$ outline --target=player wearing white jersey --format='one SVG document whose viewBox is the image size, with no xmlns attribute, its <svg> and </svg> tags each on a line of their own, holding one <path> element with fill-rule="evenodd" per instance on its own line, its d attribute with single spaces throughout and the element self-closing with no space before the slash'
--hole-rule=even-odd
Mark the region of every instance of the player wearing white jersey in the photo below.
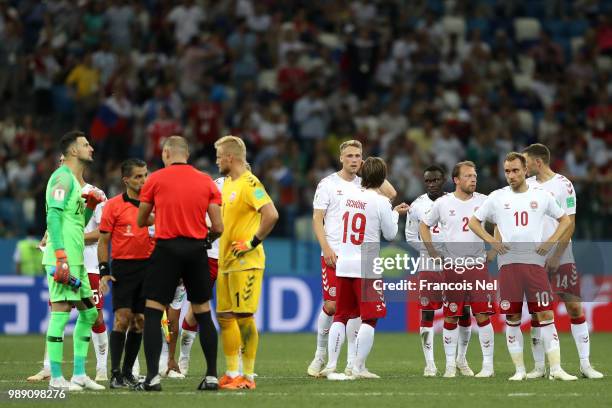
<svg viewBox="0 0 612 408">
<path fill-rule="evenodd" d="M 580 292 L 580 280 L 577 272 L 570 239 L 575 228 L 575 217 L 577 205 L 576 193 L 572 183 L 565 177 L 552 171 L 550 167 L 550 150 L 542 144 L 532 144 L 522 151 L 526 157 L 528 173 L 531 177 L 527 179 L 528 185 L 539 187 L 551 193 L 570 219 L 571 225 L 563 238 L 547 256 L 546 265 L 553 290 L 564 302 L 571 321 L 571 330 L 578 352 L 580 360 L 580 372 L 586 378 L 595 379 L 602 378 L 603 374 L 592 368 L 590 361 L 590 340 L 589 331 L 581 301 Z M 532 314 L 532 351 L 535 363 L 535 369 L 527 374 L 527 378 L 537 378 L 545 376 L 544 351 L 537 319 Z M 546 221 L 544 227 L 544 236 L 547 237 L 553 234 L 558 224 L 555 219 L 549 217 Z"/>
<path fill-rule="evenodd" d="M 444 169 L 436 165 L 431 165 L 424 170 L 424 181 L 426 193 L 420 196 L 411 204 L 406 223 L 405 238 L 408 243 L 419 252 L 419 260 L 417 272 L 419 282 L 441 283 L 443 281 L 442 268 L 440 264 L 433 261 L 422 241 L 419 232 L 419 225 L 436 200 L 444 195 L 443 188 L 446 178 Z M 419 284 L 419 302 L 421 310 L 420 335 L 422 348 L 425 360 L 424 377 L 436 376 L 437 370 L 434 359 L 434 334 L 433 323 L 435 310 L 441 309 L 443 302 L 443 292 L 439 290 L 421 289 Z M 431 240 L 438 251 L 442 252 L 445 240 L 439 225 L 435 224 L 430 228 Z"/>
<path fill-rule="evenodd" d="M 526 372 L 523 359 L 523 337 L 520 327 L 523 298 L 526 297 L 530 313 L 535 313 L 540 324 L 543 343 L 550 366 L 550 379 L 576 380 L 577 378 L 566 373 L 561 367 L 560 346 L 551 304 L 552 292 L 544 266 L 545 256 L 564 234 L 570 225 L 569 218 L 550 193 L 538 188 L 528 186 L 525 180 L 527 170 L 525 157 L 519 153 L 511 152 L 506 157 L 504 163 L 505 176 L 509 186 L 493 192 L 471 218 L 468 225 L 473 232 L 492 246 L 498 256 L 499 271 L 500 307 L 501 311 L 506 314 L 506 337 L 508 349 L 517 372 L 509 379 L 513 381 L 525 380 Z M 559 223 L 553 235 L 547 238 L 543 236 L 543 228 L 546 217 L 554 217 Z M 482 221 L 488 221 L 496 225 L 497 229 L 494 238 L 481 225 Z"/>
<path fill-rule="evenodd" d="M 321 268 L 323 297 L 324 303 L 317 322 L 317 345 L 315 355 L 307 370 L 308 375 L 318 377 L 325 364 L 325 359 L 327 352 L 328 334 L 336 308 L 336 276 L 335 272 L 338 248 L 341 238 L 341 224 L 340 203 L 347 189 L 360 185 L 361 179 L 357 174 L 363 162 L 362 157 L 362 143 L 356 140 L 349 140 L 340 145 L 340 154 L 341 170 L 326 177 L 320 181 L 317 187 L 313 203 L 313 229 L 321 248 Z M 348 321 L 347 327 L 348 339 L 347 363 L 346 374 L 350 374 L 353 357 L 355 353 L 354 345 L 359 327 L 361 323 L 359 319 Z M 396 192 L 386 179 L 381 187 L 382 193 L 389 198 L 394 199 Z"/>
<path fill-rule="evenodd" d="M 191 305 L 182 323 L 182 330 L 180 344 L 180 351 L 178 365 L 180 371 L 183 375 L 187 375 L 189 369 L 190 355 L 191 349 L 197 333 L 197 323 Z M 210 276 L 211 288 L 217 279 L 218 268 L 219 248 L 219 240 L 218 238 L 210 244 L 210 249 L 207 250 L 208 262 Z M 226 177 L 220 177 L 215 180 L 215 184 L 221 193 Z M 206 223 L 210 226 L 210 219 L 206 214 Z M 250 171 L 250 167 L 247 163 L 247 170 Z"/>
<path fill-rule="evenodd" d="M 475 164 L 469 160 L 455 164 L 452 175 L 456 188 L 454 192 L 445 195 L 436 200 L 420 224 L 420 234 L 430 256 L 437 258 L 442 256 L 432 243 L 431 226 L 438 226 L 445 239 L 444 254 L 453 266 L 445 271 L 445 283 L 459 283 L 468 282 L 472 289 L 464 288 L 446 292 L 444 313 L 445 317 L 443 333 L 446 362 L 445 377 L 455 377 L 457 368 L 465 376 L 475 376 L 465 359 L 471 333 L 471 319 L 466 319 L 468 324 L 457 329 L 460 318 L 464 313 L 464 306 L 469 306 L 477 321 L 481 348 L 483 356 L 483 367 L 476 377 L 492 377 L 494 373 L 493 368 L 494 334 L 489 315 L 494 314 L 493 301 L 495 293 L 480 286 L 483 282 L 489 282 L 484 241 L 467 228 L 470 217 L 486 201 L 486 195 L 475 192 L 476 188 L 477 176 Z"/>
<path fill-rule="evenodd" d="M 79 179 L 83 195 L 88 193 L 94 189 L 103 200 L 96 208 L 89 222 L 85 227 L 84 232 L 85 246 L 83 254 L 84 258 L 84 266 L 87 272 L 93 294 L 92 297 L 98 312 L 98 316 L 92 328 L 92 340 L 96 357 L 96 374 L 95 381 L 103 381 L 108 380 L 107 373 L 107 365 L 108 337 L 103 315 L 103 311 L 104 299 L 103 295 L 99 290 L 99 274 L 97 258 L 97 243 L 99 235 L 99 226 L 101 219 L 104 204 L 107 199 L 103 191 L 92 185 L 87 183 L 83 179 Z M 41 381 L 50 378 L 50 367 L 48 354 L 46 348 L 43 361 L 43 369 L 35 375 L 28 377 L 27 381 Z M 39 246 L 42 250 L 45 247 L 47 235 L 46 233 Z M 63 163 L 63 155 L 62 154 L 59 161 L 60 167 Z"/>
<path fill-rule="evenodd" d="M 361 321 L 356 340 L 356 352 L 351 374 L 352 378 L 380 378 L 375 374 L 371 373 L 365 368 L 365 363 L 373 344 L 375 327 L 378 319 L 386 316 L 386 306 L 382 289 L 381 276 L 374 273 L 372 269 L 372 263 L 379 254 L 381 232 L 386 240 L 394 239 L 398 231 L 398 215 L 407 213 L 408 207 L 404 202 L 393 209 L 388 198 L 380 194 L 380 188 L 386 177 L 386 166 L 383 159 L 372 157 L 363 162 L 361 188 L 353 187 L 346 190 L 340 203 L 341 235 L 337 253 L 336 274 L 336 313 L 329 333 L 328 346 L 329 359 L 326 368 L 320 373 L 331 379 L 346 379 L 347 375 L 335 373 L 338 357 L 346 335 L 346 325 L 349 320 L 360 316 Z"/>
</svg>

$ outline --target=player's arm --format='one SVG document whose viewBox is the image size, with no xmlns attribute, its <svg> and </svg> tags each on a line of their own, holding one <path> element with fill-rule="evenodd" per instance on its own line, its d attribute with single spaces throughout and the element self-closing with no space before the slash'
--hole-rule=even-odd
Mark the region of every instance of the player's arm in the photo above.
<svg viewBox="0 0 612 408">
<path fill-rule="evenodd" d="M 322 250 L 325 263 L 329 266 L 335 266 L 336 262 L 337 256 L 330 246 L 327 240 L 325 235 L 324 224 L 325 210 L 319 209 L 313 209 L 313 229 L 316 237 Z"/>
<path fill-rule="evenodd" d="M 98 241 L 100 234 L 98 227 L 92 231 L 88 232 L 84 234 L 84 240 L 86 245 L 90 245 L 95 243 L 98 242 Z"/>
<path fill-rule="evenodd" d="M 556 229 L 552 236 L 550 237 L 536 249 L 537 253 L 542 256 L 547 254 L 555 243 L 559 242 L 562 237 L 566 234 L 571 225 L 570 219 L 568 215 L 564 213 L 561 217 L 557 218 L 559 224 Z"/>
<path fill-rule="evenodd" d="M 440 258 L 441 256 L 435 248 L 432 243 L 432 237 L 430 229 L 430 226 L 425 223 L 422 220 L 419 224 L 419 233 L 423 244 L 432 258 Z"/>
<path fill-rule="evenodd" d="M 223 221 L 222 220 L 221 209 L 219 205 L 214 203 L 210 203 L 208 207 L 207 211 L 211 224 L 208 234 L 210 238 L 211 242 L 215 240 L 220 237 L 224 229 Z"/>
<path fill-rule="evenodd" d="M 62 235 L 63 227 L 63 213 L 74 185 L 71 175 L 65 172 L 58 172 L 53 175 L 54 179 L 51 183 L 50 188 L 51 192 L 47 192 L 47 206 L 48 208 L 46 220 L 49 237 L 55 251 L 56 263 L 56 268 L 54 274 L 54 281 L 68 285 L 70 277 L 70 271 Z"/>
<path fill-rule="evenodd" d="M 146 227 L 150 225 L 149 223 L 151 214 L 153 208 L 153 204 L 141 201 L 139 205 L 139 209 L 137 217 L 137 225 L 142 228 L 142 227 Z"/>
<path fill-rule="evenodd" d="M 397 196 L 397 192 L 395 189 L 387 179 L 385 179 L 383 183 L 379 188 L 379 192 L 386 197 L 392 202 Z"/>
<path fill-rule="evenodd" d="M 482 225 L 482 220 L 478 219 L 476 215 L 474 215 L 469 219 L 468 227 L 478 236 L 487 243 L 489 243 L 494 251 L 498 254 L 504 254 L 508 251 L 508 247 L 502 243 L 500 237 L 495 237 L 488 233 Z"/>
<path fill-rule="evenodd" d="M 390 241 L 394 240 L 397 234 L 399 215 L 407 214 L 408 208 L 408 204 L 402 203 L 392 209 L 390 201 L 386 199 L 379 200 L 379 217 L 382 235 L 386 240 Z"/>
<path fill-rule="evenodd" d="M 97 251 L 98 257 L 98 266 L 100 274 L 100 291 L 105 295 L 109 292 L 108 282 L 110 280 L 115 281 L 115 278 L 110 274 L 109 257 L 109 243 L 111 239 L 111 233 L 107 232 L 99 232 L 98 247 Z"/>
<path fill-rule="evenodd" d="M 557 244 L 553 253 L 546 261 L 546 268 L 549 272 L 553 272 L 557 270 L 559 266 L 561 257 L 567 248 L 575 230 L 575 214 L 568 215 L 570 221 L 570 225 Z"/>
<path fill-rule="evenodd" d="M 423 248 L 423 244 L 420 242 L 419 233 L 419 227 L 420 221 L 419 221 L 416 208 L 414 208 L 414 202 L 408 213 L 405 229 L 405 238 L 407 243 L 416 250 L 419 251 Z"/>
</svg>

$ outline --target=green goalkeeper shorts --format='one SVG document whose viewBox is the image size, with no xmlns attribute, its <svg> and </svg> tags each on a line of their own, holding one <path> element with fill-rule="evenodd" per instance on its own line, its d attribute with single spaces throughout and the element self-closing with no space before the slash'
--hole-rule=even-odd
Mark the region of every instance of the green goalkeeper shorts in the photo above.
<svg viewBox="0 0 612 408">
<path fill-rule="evenodd" d="M 49 302 L 74 302 L 79 301 L 84 298 L 89 298 L 93 295 L 87 273 L 83 265 L 77 265 L 75 266 L 70 266 L 70 273 L 73 277 L 78 278 L 81 282 L 80 288 L 75 291 L 68 285 L 66 285 L 56 282 L 51 274 L 55 267 L 56 266 L 45 266 L 45 268 L 49 289 Z"/>
</svg>

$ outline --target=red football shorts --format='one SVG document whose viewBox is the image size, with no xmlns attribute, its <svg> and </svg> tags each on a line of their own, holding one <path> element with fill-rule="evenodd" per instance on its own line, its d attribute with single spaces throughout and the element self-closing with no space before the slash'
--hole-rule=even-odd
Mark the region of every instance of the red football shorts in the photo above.
<svg viewBox="0 0 612 408">
<path fill-rule="evenodd" d="M 504 314 L 521 314 L 524 296 L 527 299 L 529 312 L 534 313 L 543 311 L 552 310 L 552 289 L 545 269 L 541 266 L 533 264 L 521 264 L 520 263 L 503 265 L 500 269 L 499 278 L 500 300 L 500 312 Z"/>
<path fill-rule="evenodd" d="M 569 263 L 558 266 L 560 267 L 553 273 L 549 275 L 550 282 L 554 293 L 571 295 L 577 297 L 581 297 L 581 290 L 580 279 L 574 263 Z"/>
<path fill-rule="evenodd" d="M 324 301 L 336 301 L 337 281 L 335 267 L 327 265 L 323 256 L 321 256 L 321 267 L 322 285 L 323 297 Z"/>
<path fill-rule="evenodd" d="M 363 320 L 369 320 L 382 318 L 386 316 L 386 306 L 382 289 L 382 280 L 341 277 L 337 277 L 336 312 L 334 316 L 334 321 L 340 321 L 346 323 L 347 320 L 354 318 L 359 317 Z M 380 291 L 375 288 L 374 281 L 380 283 Z"/>
<path fill-rule="evenodd" d="M 469 305 L 473 315 L 480 314 L 495 314 L 494 302 L 495 298 L 495 291 L 487 288 L 482 284 L 491 283 L 487 266 L 485 265 L 481 269 L 475 268 L 467 268 L 462 272 L 458 272 L 454 270 L 445 270 L 445 283 L 454 283 L 457 289 L 445 291 L 444 317 L 457 317 L 462 315 L 464 306 Z"/>
<path fill-rule="evenodd" d="M 443 304 L 443 297 L 444 293 L 442 290 L 438 290 L 432 287 L 426 286 L 429 284 L 439 284 L 445 281 L 443 272 L 427 271 L 419 271 L 417 280 L 419 301 L 421 310 L 431 311 L 440 309 Z"/>
</svg>

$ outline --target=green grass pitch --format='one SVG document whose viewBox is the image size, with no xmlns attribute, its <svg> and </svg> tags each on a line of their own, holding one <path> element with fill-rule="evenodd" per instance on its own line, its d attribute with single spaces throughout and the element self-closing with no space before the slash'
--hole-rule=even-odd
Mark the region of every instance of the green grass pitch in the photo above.
<svg viewBox="0 0 612 408">
<path fill-rule="evenodd" d="M 243 391 L 196 392 L 203 366 L 203 356 L 198 343 L 194 345 L 189 376 L 184 380 L 162 379 L 163 393 L 139 393 L 111 390 L 70 394 L 64 402 L 8 401 L 7 390 L 46 388 L 46 383 L 27 383 L 24 378 L 40 370 L 43 346 L 43 336 L 2 336 L 0 358 L 0 406 L 48 406 L 77 408 L 140 407 L 163 407 L 172 408 L 214 406 L 245 408 L 255 406 L 292 408 L 301 407 L 406 407 L 410 406 L 443 408 L 520 406 L 525 407 L 612 407 L 612 334 L 593 334 L 591 359 L 594 365 L 607 376 L 601 380 L 584 380 L 568 383 L 545 380 L 535 380 L 513 383 L 506 380 L 513 372 L 503 335 L 496 335 L 495 369 L 497 377 L 490 379 L 478 379 L 462 377 L 451 379 L 422 377 L 423 359 L 418 336 L 413 334 L 378 333 L 368 363 L 369 370 L 380 375 L 383 379 L 338 382 L 308 378 L 306 368 L 312 358 L 315 342 L 315 334 L 261 334 L 256 370 L 258 374 L 256 391 Z M 570 373 L 578 374 L 578 358 L 571 334 L 561 334 L 563 367 Z M 481 355 L 477 335 L 474 332 L 469 347 L 468 360 L 475 373 L 480 369 Z M 444 356 L 440 336 L 436 336 L 435 345 L 437 367 L 441 372 L 444 368 Z M 68 336 L 65 346 L 67 362 L 64 366 L 65 377 L 70 378 L 72 347 Z M 90 347 L 88 374 L 94 376 L 95 358 Z M 526 344 L 525 357 L 528 370 L 532 367 L 529 345 Z M 219 360 L 223 370 L 223 358 L 220 351 Z M 343 351 L 341 364 L 343 370 L 345 355 Z M 141 367 L 145 366 L 141 349 Z"/>
</svg>

